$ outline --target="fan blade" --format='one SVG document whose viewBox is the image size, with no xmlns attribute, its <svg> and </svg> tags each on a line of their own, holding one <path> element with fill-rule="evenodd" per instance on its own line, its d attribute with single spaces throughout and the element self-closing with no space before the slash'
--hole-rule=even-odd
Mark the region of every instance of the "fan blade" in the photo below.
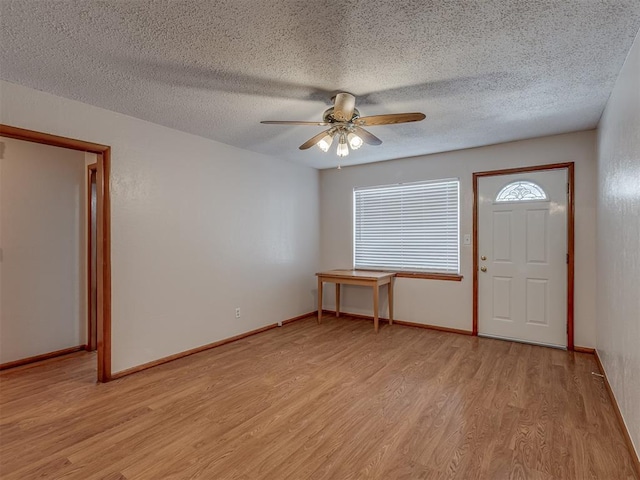
<svg viewBox="0 0 640 480">
<path fill-rule="evenodd" d="M 379 145 L 383 142 L 379 138 L 362 128 L 355 126 L 354 129 L 355 133 L 366 143 L 370 145 Z"/>
<path fill-rule="evenodd" d="M 260 123 L 265 124 L 269 124 L 292 125 L 304 125 L 321 126 L 325 126 L 329 125 L 328 123 L 324 122 L 318 122 L 298 121 L 261 121 Z"/>
<path fill-rule="evenodd" d="M 334 109 L 333 116 L 337 121 L 346 122 L 350 121 L 353 115 L 355 106 L 355 97 L 348 93 L 338 93 L 335 98 L 334 105 Z"/>
<path fill-rule="evenodd" d="M 299 149 L 302 150 L 308 149 L 314 145 L 330 132 L 330 129 L 323 131 L 311 138 L 300 146 Z"/>
<path fill-rule="evenodd" d="M 359 118 L 354 121 L 354 124 L 364 126 L 371 126 L 393 124 L 412 122 L 424 120 L 427 117 L 422 113 L 400 113 L 398 114 L 388 114 L 368 116 Z"/>
</svg>

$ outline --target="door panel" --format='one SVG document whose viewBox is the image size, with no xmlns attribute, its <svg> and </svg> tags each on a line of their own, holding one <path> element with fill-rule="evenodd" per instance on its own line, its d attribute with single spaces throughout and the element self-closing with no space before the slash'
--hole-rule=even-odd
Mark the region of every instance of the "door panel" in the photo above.
<svg viewBox="0 0 640 480">
<path fill-rule="evenodd" d="M 493 257 L 495 261 L 507 262 L 511 262 L 511 212 L 499 211 L 493 211 Z"/>
<path fill-rule="evenodd" d="M 478 183 L 478 267 L 478 334 L 563 347 L 567 346 L 567 203 L 567 169 L 559 169 L 518 174 L 480 177 Z M 505 201 L 496 201 L 500 191 L 512 191 Z"/>
<path fill-rule="evenodd" d="M 544 209 L 540 210 L 527 210 L 526 237 L 526 258 L 528 263 L 548 263 L 547 256 L 547 245 L 548 237 L 547 233 L 548 215 L 548 210 Z"/>
<path fill-rule="evenodd" d="M 511 287 L 512 279 L 508 277 L 497 277 L 493 276 L 493 316 L 495 319 L 511 321 L 512 320 L 511 315 Z"/>
<path fill-rule="evenodd" d="M 545 279 L 536 279 L 526 278 L 526 303 L 527 307 L 526 314 L 526 322 L 541 325 L 548 325 L 547 304 L 547 295 L 548 281 Z"/>
</svg>

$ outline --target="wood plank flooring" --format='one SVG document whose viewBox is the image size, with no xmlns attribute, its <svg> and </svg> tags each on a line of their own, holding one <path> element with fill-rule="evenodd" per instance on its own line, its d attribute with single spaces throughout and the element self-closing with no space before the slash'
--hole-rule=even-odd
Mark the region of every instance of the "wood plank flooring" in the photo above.
<svg viewBox="0 0 640 480">
<path fill-rule="evenodd" d="M 370 321 L 325 316 L 322 326 L 310 318 L 105 384 L 95 384 L 95 356 L 83 352 L 32 368 L 12 370 L 0 373 L 0 475 L 4 480 L 45 478 L 52 479 L 324 479 L 636 479 L 630 457 L 601 378 L 590 374 L 598 369 L 591 355 L 409 327 L 382 325 L 379 334 L 373 333 Z"/>
</svg>

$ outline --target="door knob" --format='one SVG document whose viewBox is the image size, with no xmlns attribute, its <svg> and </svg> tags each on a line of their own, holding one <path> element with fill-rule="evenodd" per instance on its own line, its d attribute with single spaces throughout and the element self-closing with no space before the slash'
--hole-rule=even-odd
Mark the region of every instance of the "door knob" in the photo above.
<svg viewBox="0 0 640 480">
<path fill-rule="evenodd" d="M 487 271 L 487 267 L 485 266 L 483 266 L 479 269 L 483 272 L 486 272 Z"/>
<path fill-rule="evenodd" d="M 482 261 L 484 261 L 488 258 L 487 257 L 483 255 L 483 256 L 480 257 Z"/>
</svg>

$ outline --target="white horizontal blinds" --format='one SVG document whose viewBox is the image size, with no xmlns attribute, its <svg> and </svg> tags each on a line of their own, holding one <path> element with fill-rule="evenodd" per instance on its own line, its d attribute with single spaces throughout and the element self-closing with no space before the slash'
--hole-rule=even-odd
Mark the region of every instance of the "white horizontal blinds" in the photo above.
<svg viewBox="0 0 640 480">
<path fill-rule="evenodd" d="M 354 189 L 354 217 L 355 222 L 354 235 L 354 263 L 356 268 L 373 268 L 453 273 L 459 273 L 459 181 L 454 179 L 387 186 L 359 188 Z"/>
</svg>

